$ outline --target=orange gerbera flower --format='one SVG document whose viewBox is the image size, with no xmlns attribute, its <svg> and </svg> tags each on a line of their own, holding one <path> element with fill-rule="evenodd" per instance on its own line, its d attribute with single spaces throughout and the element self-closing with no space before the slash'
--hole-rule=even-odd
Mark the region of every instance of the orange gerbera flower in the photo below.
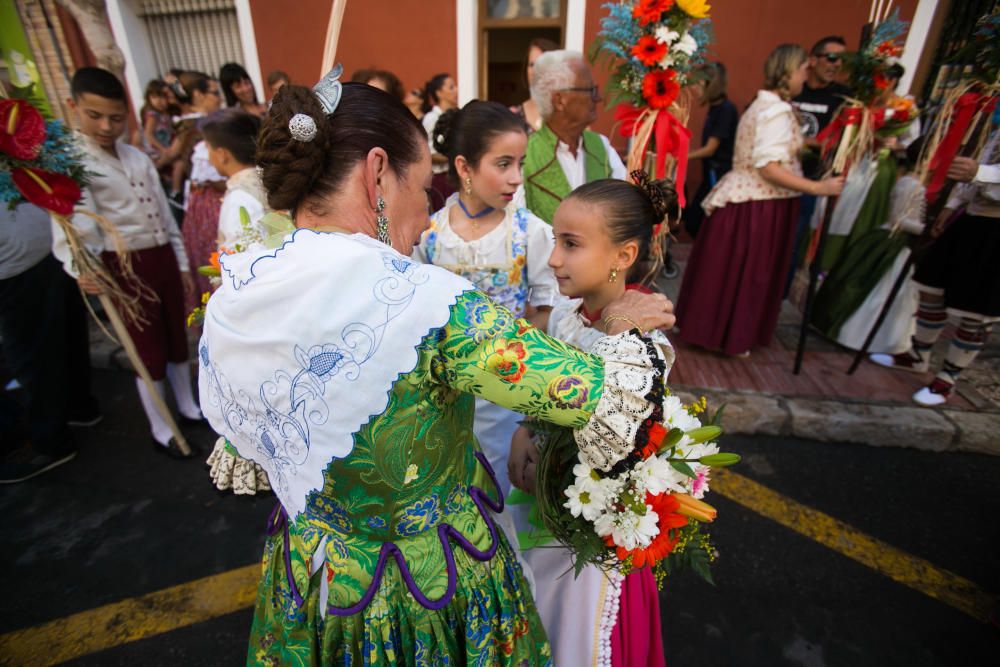
<svg viewBox="0 0 1000 667">
<path fill-rule="evenodd" d="M 666 109 L 675 101 L 680 91 L 680 86 L 676 79 L 675 70 L 654 70 L 649 72 L 644 76 L 642 84 L 642 95 L 652 109 Z"/>
<path fill-rule="evenodd" d="M 687 518 L 677 513 L 680 504 L 673 494 L 662 493 L 656 496 L 647 494 L 645 502 L 651 506 L 658 516 L 658 526 L 660 531 L 647 547 L 631 550 L 627 550 L 621 547 L 616 547 L 616 555 L 622 562 L 631 556 L 632 560 L 632 566 L 637 569 L 654 565 L 672 552 L 679 538 L 675 530 L 688 524 Z M 610 535 L 604 539 L 608 546 L 614 545 Z"/>
<path fill-rule="evenodd" d="M 639 39 L 636 45 L 632 46 L 631 53 L 641 62 L 647 66 L 655 66 L 667 54 L 667 45 L 661 42 L 654 36 L 647 35 Z"/>
<path fill-rule="evenodd" d="M 640 0 L 633 6 L 633 16 L 644 26 L 650 23 L 659 21 L 663 13 L 671 8 L 674 3 L 673 0 Z"/>
</svg>

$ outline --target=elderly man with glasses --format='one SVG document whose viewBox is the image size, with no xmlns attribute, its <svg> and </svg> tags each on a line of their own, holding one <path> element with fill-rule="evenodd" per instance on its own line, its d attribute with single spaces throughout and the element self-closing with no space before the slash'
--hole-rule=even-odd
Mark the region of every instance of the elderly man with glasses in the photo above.
<svg viewBox="0 0 1000 667">
<path fill-rule="evenodd" d="M 535 61 L 531 95 L 543 120 L 542 128 L 530 135 L 524 167 L 525 204 L 533 213 L 551 224 L 555 209 L 568 194 L 585 183 L 604 178 L 626 178 L 626 168 L 606 136 L 585 129 L 597 118 L 597 103 L 602 100 L 599 89 L 594 83 L 590 68 L 580 52 L 557 50 L 544 53 Z"/>
</svg>

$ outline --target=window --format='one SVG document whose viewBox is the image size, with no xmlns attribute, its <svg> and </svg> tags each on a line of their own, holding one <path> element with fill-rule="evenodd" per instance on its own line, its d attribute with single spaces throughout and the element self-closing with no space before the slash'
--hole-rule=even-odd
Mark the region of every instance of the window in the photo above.
<svg viewBox="0 0 1000 667">
<path fill-rule="evenodd" d="M 228 62 L 243 62 L 243 54 L 234 0 L 142 0 L 140 15 L 145 23 L 158 72 L 165 72 L 172 68 L 199 71 L 216 77 L 222 65 Z"/>
</svg>

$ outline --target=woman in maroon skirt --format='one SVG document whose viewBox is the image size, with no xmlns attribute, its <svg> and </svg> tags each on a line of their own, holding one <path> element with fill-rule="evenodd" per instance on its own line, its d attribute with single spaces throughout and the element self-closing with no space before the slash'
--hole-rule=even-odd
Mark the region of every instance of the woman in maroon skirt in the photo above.
<svg viewBox="0 0 1000 667">
<path fill-rule="evenodd" d="M 769 344 L 777 323 L 787 271 L 793 249 L 800 194 L 835 195 L 842 191 L 843 177 L 812 181 L 803 177 L 798 156 L 803 142 L 798 120 L 788 100 L 799 93 L 806 78 L 807 54 L 799 45 L 784 44 L 773 50 L 764 67 L 765 85 L 739 121 L 734 152 L 733 169 L 723 177 L 702 203 L 707 216 L 694 244 L 685 272 L 677 306 L 677 319 L 681 340 L 731 355 L 746 355 L 754 347 Z"/>
</svg>

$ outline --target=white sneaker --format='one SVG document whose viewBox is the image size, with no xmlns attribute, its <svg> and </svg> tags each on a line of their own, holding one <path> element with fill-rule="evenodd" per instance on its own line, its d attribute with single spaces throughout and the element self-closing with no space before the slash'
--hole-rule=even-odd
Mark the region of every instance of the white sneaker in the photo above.
<svg viewBox="0 0 1000 667">
<path fill-rule="evenodd" d="M 954 388 L 953 385 L 939 378 L 935 378 L 930 385 L 923 387 L 912 396 L 913 401 L 923 406 L 930 407 L 939 406 L 947 402 Z"/>
<path fill-rule="evenodd" d="M 929 369 L 929 361 L 922 361 L 914 358 L 907 352 L 902 353 L 893 355 L 880 353 L 870 354 L 868 359 L 874 363 L 885 367 L 917 373 L 926 373 Z"/>
</svg>

